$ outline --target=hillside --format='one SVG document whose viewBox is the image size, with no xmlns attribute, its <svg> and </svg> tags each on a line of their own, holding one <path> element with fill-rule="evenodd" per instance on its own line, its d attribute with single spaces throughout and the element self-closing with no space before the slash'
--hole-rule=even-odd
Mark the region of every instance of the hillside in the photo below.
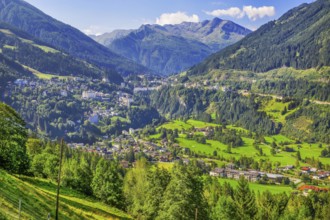
<svg viewBox="0 0 330 220">
<path fill-rule="evenodd" d="M 104 71 L 99 68 L 81 60 L 75 58 L 58 50 L 47 44 L 35 38 L 24 32 L 4 23 L 0 23 L 0 45 L 1 61 L 5 58 L 9 61 L 9 60 L 19 68 L 20 65 L 21 67 L 17 72 L 22 72 L 23 67 L 28 67 L 43 73 L 62 76 L 83 76 L 96 78 L 100 78 L 106 74 L 114 82 L 119 82 L 123 79 L 115 72 Z M 6 64 L 10 66 L 10 62 Z"/>
<path fill-rule="evenodd" d="M 221 49 L 238 41 L 251 32 L 251 31 L 230 21 L 227 21 L 216 18 L 212 20 L 197 23 L 187 22 L 176 25 L 144 25 L 136 30 L 119 30 L 99 36 L 92 36 L 97 41 L 103 44 L 116 53 L 133 60 L 155 71 L 167 75 L 183 71 L 206 58 L 209 55 Z"/>
<path fill-rule="evenodd" d="M 269 22 L 259 28 L 259 29 L 240 41 L 209 57 L 204 61 L 194 67 L 189 71 L 191 75 L 206 73 L 213 69 L 230 69 L 249 70 L 257 72 L 261 72 L 266 71 L 284 66 L 300 69 L 306 69 L 314 67 L 330 66 L 330 58 L 329 54 L 330 50 L 330 38 L 328 37 L 330 33 L 330 1 L 326 0 L 319 0 L 309 4 L 304 4 L 289 11 L 277 20 Z"/>
<path fill-rule="evenodd" d="M 125 75 L 135 73 L 144 73 L 149 71 L 145 68 L 128 60 L 114 53 L 105 47 L 99 44 L 78 30 L 51 17 L 29 4 L 21 0 L 0 0 L 0 20 L 10 24 L 15 27 L 22 30 L 56 48 L 78 58 L 86 60 L 103 68 L 114 69 L 120 73 Z"/>
<path fill-rule="evenodd" d="M 47 180 L 40 179 L 21 176 L 13 176 L 0 169 L 0 218 L 1 220 L 3 215 L 9 219 L 17 219 L 19 214 L 18 209 L 19 198 L 22 200 L 21 219 L 46 219 L 49 212 L 52 219 L 55 215 L 56 191 L 56 184 Z M 130 219 L 127 214 L 119 210 L 110 207 L 104 204 L 68 188 L 62 187 L 61 192 L 59 215 L 60 219 L 122 219 Z"/>
</svg>

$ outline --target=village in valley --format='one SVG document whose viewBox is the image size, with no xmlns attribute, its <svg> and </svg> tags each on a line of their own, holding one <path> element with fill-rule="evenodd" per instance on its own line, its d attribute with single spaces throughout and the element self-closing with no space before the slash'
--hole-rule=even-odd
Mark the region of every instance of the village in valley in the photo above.
<svg viewBox="0 0 330 220">
<path fill-rule="evenodd" d="M 183 86 L 187 88 L 201 88 L 226 92 L 234 92 L 230 87 L 216 83 L 207 80 L 201 83 L 182 83 L 176 78 L 150 77 L 143 75 L 136 80 L 127 80 L 119 85 L 110 84 L 106 77 L 101 80 L 75 77 L 68 77 L 64 78 L 54 77 L 47 80 L 41 79 L 19 79 L 9 83 L 2 98 L 15 106 L 15 102 L 19 101 L 19 94 L 29 94 L 30 99 L 26 105 L 38 113 L 43 114 L 37 106 L 50 99 L 56 100 L 55 104 L 63 101 L 74 104 L 79 104 L 83 109 L 72 117 L 67 117 L 59 115 L 62 119 L 46 125 L 46 121 L 39 129 L 50 132 L 57 130 L 48 128 L 63 125 L 58 129 L 65 127 L 65 134 L 68 138 L 68 144 L 71 148 L 97 154 L 107 159 L 117 158 L 125 169 L 134 166 L 134 161 L 142 156 L 154 163 L 172 164 L 176 161 L 182 161 L 187 164 L 192 158 L 183 152 L 192 150 L 178 143 L 174 139 L 186 135 L 202 134 L 206 138 L 214 133 L 214 127 L 206 126 L 199 128 L 194 128 L 189 132 L 182 130 L 172 141 L 165 138 L 156 140 L 144 134 L 145 128 L 130 127 L 130 121 L 126 112 L 138 105 L 139 96 L 159 89 L 163 86 Z M 290 185 L 298 186 L 302 182 L 301 178 L 308 178 L 312 181 L 330 181 L 330 172 L 311 167 L 305 166 L 296 171 L 296 166 L 288 164 L 271 169 L 266 172 L 242 167 L 238 164 L 227 162 L 220 166 L 212 161 L 212 157 L 196 154 L 194 157 L 210 176 L 238 180 L 241 175 L 249 181 L 263 184 Z M 86 134 L 87 127 L 97 128 L 101 126 L 98 130 L 104 130 L 111 125 L 114 129 L 104 132 L 98 138 L 88 139 L 76 138 L 77 134 Z M 42 124 L 39 117 L 34 116 L 36 124 Z M 247 93 L 247 90 L 235 92 Z M 159 132 L 159 127 L 152 133 Z M 318 187 L 311 190 L 318 190 Z"/>
</svg>

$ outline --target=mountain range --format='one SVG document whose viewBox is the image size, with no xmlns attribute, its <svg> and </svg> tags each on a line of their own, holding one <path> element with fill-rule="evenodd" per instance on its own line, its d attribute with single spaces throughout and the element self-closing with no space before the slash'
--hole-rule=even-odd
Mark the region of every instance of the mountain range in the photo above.
<svg viewBox="0 0 330 220">
<path fill-rule="evenodd" d="M 290 10 L 277 20 L 269 22 L 250 34 L 240 41 L 210 56 L 206 60 L 190 69 L 189 74 L 195 75 L 207 73 L 213 69 L 226 69 L 249 70 L 256 72 L 263 72 L 284 66 L 299 69 L 317 68 L 330 65 L 330 0 L 319 0 L 309 4 L 303 4 Z"/>
<path fill-rule="evenodd" d="M 96 41 L 106 46 L 114 52 L 128 58 L 149 68 L 152 70 L 166 75 L 183 71 L 195 64 L 200 62 L 211 54 L 220 50 L 227 46 L 236 42 L 252 32 L 250 30 L 230 21 L 215 18 L 212 20 L 208 20 L 201 22 L 186 22 L 176 25 L 142 25 L 138 30 L 118 30 L 98 36 L 90 36 Z"/>
<path fill-rule="evenodd" d="M 14 27 L 26 32 L 32 36 L 35 37 L 59 50 L 64 52 L 74 57 L 85 60 L 102 68 L 108 69 L 112 71 L 116 71 L 124 75 L 142 73 L 151 73 L 151 71 L 141 65 L 135 63 L 128 59 L 114 53 L 107 48 L 96 42 L 78 30 L 47 15 L 38 9 L 22 0 L 0 0 L 0 21 L 10 24 Z"/>
</svg>

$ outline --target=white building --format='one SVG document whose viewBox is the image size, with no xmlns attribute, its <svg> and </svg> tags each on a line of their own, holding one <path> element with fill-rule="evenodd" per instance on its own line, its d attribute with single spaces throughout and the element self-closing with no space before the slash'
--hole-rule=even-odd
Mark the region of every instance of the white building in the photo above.
<svg viewBox="0 0 330 220">
<path fill-rule="evenodd" d="M 61 90 L 60 92 L 61 96 L 67 97 L 68 95 L 67 91 L 65 90 Z"/>
<path fill-rule="evenodd" d="M 96 92 L 92 91 L 83 91 L 82 96 L 83 99 L 95 99 L 96 97 Z"/>
</svg>

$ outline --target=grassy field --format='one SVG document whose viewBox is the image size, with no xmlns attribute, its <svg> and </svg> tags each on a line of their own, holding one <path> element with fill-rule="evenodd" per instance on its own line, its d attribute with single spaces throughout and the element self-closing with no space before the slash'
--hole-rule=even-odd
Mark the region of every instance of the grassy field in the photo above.
<svg viewBox="0 0 330 220">
<path fill-rule="evenodd" d="M 177 142 L 181 147 L 188 148 L 194 152 L 201 154 L 212 156 L 215 150 L 217 154 L 227 158 L 233 157 L 238 158 L 244 155 L 249 157 L 253 157 L 257 159 L 261 159 L 268 160 L 272 162 L 279 162 L 282 166 L 287 165 L 294 165 L 296 161 L 296 152 L 286 152 L 282 151 L 273 156 L 272 156 L 270 152 L 271 149 L 270 144 L 274 141 L 278 144 L 285 143 L 289 143 L 288 147 L 290 147 L 297 151 L 299 150 L 303 159 L 306 157 L 314 157 L 316 160 L 317 158 L 324 164 L 330 164 L 330 158 L 319 158 L 322 150 L 323 149 L 318 147 L 319 143 L 311 144 L 304 143 L 300 144 L 301 148 L 298 150 L 298 144 L 295 144 L 295 141 L 285 136 L 281 135 L 277 135 L 269 136 L 265 137 L 266 143 L 259 146 L 261 147 L 265 156 L 260 156 L 258 151 L 253 147 L 254 140 L 250 138 L 243 137 L 244 145 L 236 148 L 232 148 L 232 153 L 227 153 L 227 145 L 215 140 L 207 140 L 205 144 L 198 143 L 194 140 L 188 139 L 184 135 L 180 134 L 179 138 L 177 138 Z M 187 130 L 193 127 L 200 128 L 210 126 L 219 126 L 216 124 L 203 122 L 191 119 L 186 122 L 176 120 L 162 125 L 159 128 L 163 127 L 169 129 Z M 246 131 L 245 129 L 229 125 L 226 128 Z M 158 139 L 160 138 L 160 134 L 156 134 L 149 137 L 149 138 Z M 300 162 L 300 165 L 302 166 L 309 165 L 304 163 Z"/>
<path fill-rule="evenodd" d="M 183 121 L 176 120 L 169 122 L 166 123 L 158 127 L 158 129 L 160 128 L 173 129 L 171 130 L 177 129 L 180 131 L 184 129 L 185 130 L 191 129 L 192 127 L 197 128 L 212 127 L 221 126 L 220 124 L 210 123 L 200 121 L 191 119 L 190 119 L 185 122 Z M 232 125 L 228 125 L 227 128 L 235 130 L 244 131 L 248 132 L 247 131 L 246 129 Z"/>
<path fill-rule="evenodd" d="M 260 193 L 264 192 L 268 190 L 271 193 L 275 194 L 279 193 L 283 193 L 283 192 L 288 194 L 292 192 L 293 189 L 291 187 L 287 186 L 270 185 L 266 185 L 254 183 L 249 183 L 249 185 L 250 189 L 254 191 L 256 194 L 259 190 Z M 222 184 L 225 182 L 227 182 L 232 186 L 235 188 L 238 184 L 238 181 L 233 179 L 230 179 L 218 178 L 219 182 Z"/>
<path fill-rule="evenodd" d="M 55 77 L 61 79 L 66 79 L 70 77 L 68 76 L 61 76 L 49 74 L 42 73 L 32 68 L 25 66 L 24 66 L 27 70 L 31 71 L 34 75 L 41 79 L 48 80 L 49 80 Z"/>
<path fill-rule="evenodd" d="M 232 153 L 226 153 L 227 145 L 215 140 L 206 140 L 207 144 L 203 144 L 199 143 L 194 140 L 186 139 L 183 134 L 177 139 L 178 143 L 181 147 L 188 148 L 192 151 L 201 154 L 212 156 L 214 151 L 217 151 L 217 155 L 220 155 L 226 158 L 232 158 L 230 157 L 238 158 L 244 155 L 245 156 L 252 157 L 257 160 L 261 159 L 268 160 L 272 162 L 279 162 L 281 166 L 290 165 L 294 165 L 296 160 L 296 152 L 282 152 L 275 154 L 277 155 L 272 156 L 270 152 L 271 148 L 269 145 L 259 145 L 262 149 L 265 156 L 260 156 L 258 151 L 253 147 L 253 139 L 243 137 L 244 145 L 240 147 L 230 149 Z M 322 149 L 318 147 L 318 144 L 310 144 L 305 143 L 301 145 L 300 152 L 302 158 L 308 157 L 312 157 L 317 158 L 324 164 L 330 164 L 330 158 L 320 158 L 319 157 Z M 277 140 L 285 140 L 288 138 L 277 135 L 273 137 L 268 137 L 268 139 L 273 140 L 274 137 Z M 296 144 L 293 144 L 288 146 L 291 147 L 295 150 L 299 150 Z M 306 166 L 307 164 L 300 162 L 300 166 Z"/>
<path fill-rule="evenodd" d="M 184 129 L 184 130 L 188 130 L 188 129 L 192 128 L 192 126 L 182 121 L 176 120 L 169 122 L 164 124 L 159 127 L 160 128 L 170 129 L 174 130 L 177 129 L 180 131 Z"/>
<path fill-rule="evenodd" d="M 8 174 L 0 169 L 0 212 L 9 219 L 18 219 L 18 209 L 19 199 L 22 199 L 21 219 L 46 219 L 49 212 L 53 220 L 56 212 L 55 211 L 56 185 L 48 180 L 38 179 L 27 177 L 16 177 Z M 83 219 L 93 219 L 97 220 L 108 219 L 130 219 L 130 216 L 119 210 L 108 206 L 89 197 L 87 197 L 73 190 L 66 188 L 61 188 L 61 192 L 59 214 L 59 219 L 67 220 L 76 219 L 78 220 Z"/>
<path fill-rule="evenodd" d="M 33 44 L 33 46 L 37 47 L 47 53 L 59 53 L 59 51 L 55 49 L 49 47 L 36 44 Z"/>
</svg>

